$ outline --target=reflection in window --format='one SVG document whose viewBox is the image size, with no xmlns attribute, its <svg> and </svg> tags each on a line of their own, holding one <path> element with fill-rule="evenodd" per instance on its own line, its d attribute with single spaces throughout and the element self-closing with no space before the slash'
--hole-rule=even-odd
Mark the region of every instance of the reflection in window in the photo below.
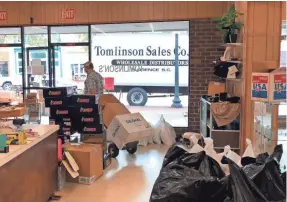
<svg viewBox="0 0 287 202">
<path fill-rule="evenodd" d="M 8 73 L 8 62 L 4 61 L 6 62 L 0 62 L 0 77 L 8 77 L 9 76 Z"/>
<path fill-rule="evenodd" d="M 48 36 L 47 27 L 45 26 L 36 26 L 32 27 L 25 27 L 24 30 L 25 46 L 28 47 L 33 47 L 48 46 Z"/>
<path fill-rule="evenodd" d="M 20 44 L 21 42 L 21 29 L 19 28 L 0 28 L 0 44 Z"/>
<path fill-rule="evenodd" d="M 34 52 L 36 53 L 32 53 L 31 55 L 33 59 L 39 59 L 46 58 L 46 53 L 44 52 Z"/>
<path fill-rule="evenodd" d="M 166 95 L 175 93 L 175 46 L 176 36 L 178 36 L 179 88 L 181 102 L 183 106 L 181 109 L 174 109 L 171 111 L 157 111 L 153 109 L 147 109 L 147 111 L 151 110 L 155 113 L 153 115 L 144 117 L 150 122 L 157 122 L 159 114 L 162 114 L 167 121 L 174 127 L 187 127 L 188 123 L 186 115 L 188 111 L 188 97 L 189 63 L 189 21 L 179 21 L 175 22 L 160 22 L 136 23 L 91 25 L 92 49 L 92 61 L 94 65 L 95 71 L 99 72 L 103 77 L 113 77 L 116 92 L 120 92 L 127 93 L 127 99 L 122 100 L 123 104 L 132 106 L 161 107 L 170 107 L 173 103 L 172 99 L 168 99 Z M 160 94 L 158 99 L 147 94 Z M 132 95 L 139 92 L 137 97 Z"/>
<path fill-rule="evenodd" d="M 51 27 L 51 42 L 54 43 L 72 43 L 87 42 L 89 41 L 88 32 L 88 26 L 57 26 L 55 27 Z"/>
</svg>

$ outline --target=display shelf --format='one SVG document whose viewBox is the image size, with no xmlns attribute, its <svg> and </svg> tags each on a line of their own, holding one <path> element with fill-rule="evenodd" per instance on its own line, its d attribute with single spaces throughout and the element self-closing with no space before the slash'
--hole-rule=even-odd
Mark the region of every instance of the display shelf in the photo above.
<svg viewBox="0 0 287 202">
<path fill-rule="evenodd" d="M 231 149 L 239 149 L 240 147 L 240 121 L 239 122 L 239 130 L 233 130 L 227 127 L 226 125 L 226 129 L 218 128 L 218 129 L 214 126 L 213 122 L 214 118 L 213 118 L 211 110 L 210 110 L 212 103 L 208 101 L 203 98 L 201 98 L 201 108 L 200 114 L 201 119 L 200 122 L 200 132 L 203 137 L 208 137 L 212 138 L 214 142 L 214 146 L 218 149 L 224 149 L 225 145 L 230 145 Z M 239 116 L 237 120 L 241 120 Z"/>
<path fill-rule="evenodd" d="M 244 44 L 242 43 L 228 43 L 224 44 L 219 45 L 225 47 L 230 46 L 241 46 Z"/>
<path fill-rule="evenodd" d="M 243 62 L 244 61 L 236 60 L 228 60 L 225 62 L 229 62 L 237 64 L 242 64 Z"/>
</svg>

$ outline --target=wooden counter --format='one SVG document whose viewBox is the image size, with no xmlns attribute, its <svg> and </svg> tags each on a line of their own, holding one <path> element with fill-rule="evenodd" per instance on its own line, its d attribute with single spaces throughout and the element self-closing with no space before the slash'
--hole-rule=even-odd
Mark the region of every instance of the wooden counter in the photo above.
<svg viewBox="0 0 287 202">
<path fill-rule="evenodd" d="M 10 152 L 6 154 L 0 153 L 0 202 L 47 202 L 49 198 L 57 188 L 57 167 L 58 163 L 57 154 L 57 141 L 58 139 L 56 131 L 60 128 L 56 125 L 24 125 L 24 128 L 31 128 L 39 133 L 40 137 L 32 138 L 28 138 L 28 143 L 24 145 L 10 145 Z"/>
</svg>

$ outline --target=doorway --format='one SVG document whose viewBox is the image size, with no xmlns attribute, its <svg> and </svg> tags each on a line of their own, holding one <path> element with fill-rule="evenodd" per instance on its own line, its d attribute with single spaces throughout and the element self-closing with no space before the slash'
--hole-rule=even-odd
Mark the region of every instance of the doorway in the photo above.
<svg viewBox="0 0 287 202">
<path fill-rule="evenodd" d="M 27 72 L 26 70 L 27 75 L 26 80 L 27 78 L 27 88 L 38 88 L 49 87 L 49 83 L 51 79 L 51 74 L 49 69 L 48 52 L 48 47 L 29 47 L 26 52 L 27 64 Z M 34 66 L 41 65 L 37 68 L 40 69 L 41 73 L 34 71 L 32 66 Z"/>
<path fill-rule="evenodd" d="M 86 74 L 84 71 L 84 63 L 89 60 L 89 46 L 84 44 L 61 44 L 57 45 L 52 45 L 52 73 L 54 84 L 53 82 L 54 86 L 65 86 L 69 85 L 76 86 L 79 91 L 82 91 L 84 88 L 84 82 L 86 78 Z"/>
</svg>

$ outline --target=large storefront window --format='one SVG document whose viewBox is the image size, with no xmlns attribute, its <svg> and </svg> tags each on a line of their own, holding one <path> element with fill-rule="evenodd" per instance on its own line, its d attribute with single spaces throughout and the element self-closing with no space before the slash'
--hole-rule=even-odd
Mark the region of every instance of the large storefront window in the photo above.
<svg viewBox="0 0 287 202">
<path fill-rule="evenodd" d="M 286 170 L 287 166 L 287 131 L 286 127 L 287 113 L 287 103 L 280 103 L 278 113 L 279 111 L 278 118 L 278 144 L 282 144 L 283 146 L 283 150 L 284 150 L 281 162 L 281 166 L 282 170 Z M 282 34 L 281 46 L 280 65 L 282 67 L 287 67 L 287 55 L 287 26 L 286 21 L 283 21 L 282 24 L 282 30 L 281 34 Z"/>
<path fill-rule="evenodd" d="M 187 118 L 188 105 L 189 55 L 189 22 L 157 22 L 155 23 L 138 23 L 120 24 L 92 25 L 91 29 L 92 33 L 92 60 L 96 69 L 104 78 L 111 77 L 114 81 L 114 93 L 118 96 L 123 95 L 121 101 L 133 112 L 141 112 L 150 122 L 155 123 L 161 115 L 174 126 L 183 127 L 187 127 L 188 123 Z M 182 108 L 171 108 L 174 98 L 169 96 L 174 94 L 175 90 L 175 48 L 176 35 L 178 36 L 179 90 Z"/>
<path fill-rule="evenodd" d="M 70 85 L 77 86 L 79 91 L 83 91 L 84 87 L 84 82 L 86 75 L 83 68 L 83 64 L 89 60 L 89 26 L 56 26 L 51 28 L 51 43 L 53 51 L 54 59 L 52 66 L 55 78 L 55 86 Z"/>
<path fill-rule="evenodd" d="M 76 43 L 89 42 L 88 31 L 88 26 L 54 26 L 56 27 L 51 27 L 51 42 L 54 43 Z"/>
<path fill-rule="evenodd" d="M 49 70 L 48 39 L 48 26 L 32 26 L 30 27 L 24 27 L 24 34 L 25 44 L 24 42 L 25 49 L 26 73 L 25 77 L 26 81 L 26 86 L 30 89 L 42 87 L 48 87 L 50 78 Z M 35 64 L 39 64 L 37 68 L 42 70 L 40 71 L 35 69 Z M 39 72 L 43 72 L 40 75 Z"/>
<path fill-rule="evenodd" d="M 22 71 L 23 71 L 22 64 L 22 60 L 21 37 L 21 28 L 0 28 L 0 102 L 11 101 L 17 101 L 22 102 Z"/>
<path fill-rule="evenodd" d="M 0 44 L 21 44 L 21 28 L 20 28 L 16 27 L 18 28 L 0 28 Z"/>
</svg>

